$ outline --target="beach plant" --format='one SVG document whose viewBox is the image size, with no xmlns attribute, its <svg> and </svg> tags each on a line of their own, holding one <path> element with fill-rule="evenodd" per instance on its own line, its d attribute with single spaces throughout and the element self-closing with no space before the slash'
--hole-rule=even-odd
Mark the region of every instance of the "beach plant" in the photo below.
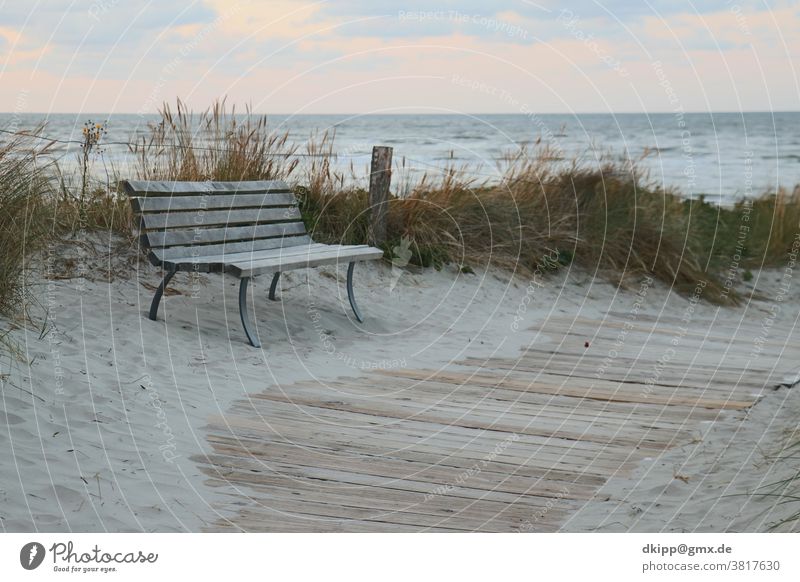
<svg viewBox="0 0 800 582">
<path fill-rule="evenodd" d="M 132 235 L 132 219 L 128 201 L 116 191 L 117 178 L 113 166 L 109 169 L 106 164 L 102 147 L 107 131 L 107 123 L 96 123 L 90 120 L 83 125 L 82 132 L 81 150 L 78 157 L 77 186 L 74 173 L 64 169 L 57 159 L 48 168 L 49 179 L 56 185 L 57 196 L 49 200 L 52 222 L 50 226 L 52 236 L 57 238 L 78 236 L 81 240 L 89 233 L 104 232 L 122 236 L 131 239 Z M 105 179 L 98 179 L 93 169 L 97 157 L 102 159 Z"/>
<path fill-rule="evenodd" d="M 94 156 L 103 152 L 99 149 L 101 141 L 107 132 L 107 123 L 96 123 L 89 119 L 84 125 L 82 129 L 81 152 L 79 156 L 79 165 L 81 176 L 81 182 L 80 197 L 82 201 L 85 198 L 89 187 L 90 175 Z"/>
<path fill-rule="evenodd" d="M 42 163 L 51 144 L 37 141 L 42 128 L 36 128 L 23 135 L 18 135 L 6 141 L 0 141 L 0 250 L 0 314 L 10 316 L 17 313 L 23 308 L 26 291 L 27 262 L 36 251 L 42 248 L 49 231 L 49 215 L 48 206 L 50 186 L 47 174 L 49 167 Z"/>
</svg>

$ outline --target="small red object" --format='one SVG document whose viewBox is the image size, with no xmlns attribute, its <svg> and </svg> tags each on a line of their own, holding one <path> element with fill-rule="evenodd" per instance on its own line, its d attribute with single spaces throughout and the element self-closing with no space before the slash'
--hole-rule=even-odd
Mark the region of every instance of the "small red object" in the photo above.
<svg viewBox="0 0 800 582">
<path fill-rule="evenodd" d="M 588 341 L 585 341 L 584 346 L 586 348 L 590 347 L 588 346 L 590 345 Z"/>
</svg>

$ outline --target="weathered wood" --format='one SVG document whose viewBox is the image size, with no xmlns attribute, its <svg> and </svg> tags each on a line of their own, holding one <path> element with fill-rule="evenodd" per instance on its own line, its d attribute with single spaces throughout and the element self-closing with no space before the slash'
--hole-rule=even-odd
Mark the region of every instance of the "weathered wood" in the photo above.
<svg viewBox="0 0 800 582">
<path fill-rule="evenodd" d="M 416 379 L 421 381 L 434 380 L 460 385 L 469 384 L 490 387 L 500 386 L 510 389 L 599 400 L 635 403 L 649 403 L 665 405 L 673 404 L 718 409 L 746 409 L 754 404 L 754 400 L 712 399 L 697 397 L 677 396 L 666 391 L 647 393 L 642 390 L 612 390 L 588 386 L 580 387 L 565 384 L 555 385 L 532 381 L 522 381 L 478 374 L 446 373 L 421 370 L 417 371 L 399 370 L 384 371 L 378 370 L 377 373 Z"/>
<path fill-rule="evenodd" d="M 213 255 L 198 254 L 205 248 L 179 247 L 171 247 L 163 250 L 160 261 L 166 265 L 177 266 L 179 270 L 197 270 L 198 266 L 203 273 L 203 266 L 210 266 L 209 272 L 221 272 L 221 268 L 237 276 L 242 272 L 241 268 L 249 269 L 254 266 L 253 272 L 241 276 L 252 276 L 266 272 L 277 266 L 285 265 L 287 269 L 319 265 L 312 263 L 318 258 L 323 260 L 320 264 L 332 264 L 354 260 L 366 260 L 359 257 L 359 250 L 352 252 L 352 257 L 328 248 L 328 254 L 322 254 L 329 245 L 310 242 L 311 238 L 306 237 L 290 237 L 299 239 L 298 243 L 277 238 L 259 240 L 252 243 L 243 242 L 221 245 L 218 253 Z M 258 250 L 252 250 L 253 243 L 258 243 Z M 195 254 L 184 252 L 188 249 L 194 250 Z M 254 264 L 263 259 L 264 263 Z M 371 256 L 373 253 L 361 253 Z"/>
<path fill-rule="evenodd" d="M 538 365 L 544 364 L 548 365 L 552 362 L 566 366 L 573 365 L 600 365 L 608 356 L 608 349 L 587 351 L 581 342 L 580 346 L 569 346 L 555 345 L 545 348 L 526 348 L 520 358 L 520 362 L 532 362 Z M 642 354 L 635 357 L 622 353 L 613 359 L 614 365 L 627 369 L 637 366 L 653 366 L 655 361 Z M 694 372 L 707 372 L 711 374 L 721 369 L 719 364 L 709 364 L 692 362 L 690 370 Z M 750 374 L 772 374 L 774 370 L 750 364 L 745 370 Z M 672 360 L 664 365 L 664 370 L 687 370 L 687 364 Z M 723 370 L 727 373 L 734 373 L 729 370 Z"/>
<path fill-rule="evenodd" d="M 170 247 L 163 249 L 155 248 L 150 250 L 151 261 L 158 265 L 176 266 L 180 271 L 214 272 L 222 273 L 230 261 L 239 258 L 247 258 L 254 254 L 264 253 L 270 251 L 286 251 L 295 246 L 307 246 L 313 244 L 307 235 L 280 238 L 259 239 L 249 242 L 240 242 L 215 245 L 205 245 L 197 247 Z M 205 255 L 206 252 L 214 252 L 214 255 Z"/>
<path fill-rule="evenodd" d="M 384 442 L 389 446 L 402 448 L 411 445 L 416 447 L 432 441 L 442 451 L 460 455 L 465 443 L 487 453 L 501 443 L 508 447 L 509 434 L 501 430 L 489 430 L 452 423 L 441 423 L 429 418 L 406 417 L 397 421 L 397 415 L 383 416 L 377 412 L 355 412 L 345 408 L 337 409 L 321 407 L 314 408 L 312 418 L 306 413 L 312 409 L 303 407 L 300 414 L 297 407 L 275 399 L 265 399 L 264 404 L 255 403 L 256 409 L 270 418 L 280 414 L 282 418 L 276 419 L 274 427 L 282 426 L 285 422 L 298 427 L 288 432 L 306 438 L 320 435 L 324 430 L 319 423 L 330 424 L 337 422 L 336 429 L 349 439 L 368 438 L 371 445 Z M 573 469 L 583 468 L 596 462 L 596 467 L 619 468 L 618 455 L 620 451 L 628 451 L 627 445 L 583 439 L 576 440 L 558 436 L 529 433 L 516 433 L 515 447 L 525 452 L 529 447 L 543 450 L 545 455 L 550 451 L 561 457 L 562 461 Z M 265 438 L 269 435 L 276 436 L 275 429 L 264 430 L 243 421 L 239 426 L 246 427 L 247 432 Z M 503 453 L 510 457 L 524 457 L 514 448 L 504 448 Z M 249 411 L 235 409 L 236 414 L 245 417 L 255 412 L 252 406 Z M 380 419 L 380 423 L 377 427 L 368 423 Z M 387 426 L 396 434 L 386 434 Z M 566 410 L 561 419 L 570 417 Z M 335 437 L 327 436 L 335 442 Z M 574 462 L 577 457 L 579 465 Z M 239 433 L 238 427 L 234 432 Z"/>
<path fill-rule="evenodd" d="M 630 447 L 607 443 L 603 446 L 588 440 L 571 440 L 531 434 L 517 434 L 513 450 L 508 448 L 510 434 L 452 425 L 442 425 L 426 420 L 391 422 L 378 416 L 372 419 L 381 419 L 381 424 L 373 429 L 368 426 L 327 428 L 332 421 L 366 420 L 367 416 L 344 411 L 334 414 L 311 417 L 283 406 L 260 408 L 261 424 L 249 419 L 254 411 L 236 411 L 236 415 L 226 416 L 223 422 L 214 420 L 209 428 L 215 434 L 258 439 L 265 443 L 274 440 L 284 441 L 286 435 L 291 435 L 294 442 L 307 443 L 312 448 L 324 443 L 355 454 L 408 450 L 437 454 L 454 462 L 474 464 L 490 457 L 496 458 L 498 449 L 503 448 L 503 460 L 518 465 L 525 465 L 534 470 L 548 470 L 606 478 L 635 467 L 635 462 L 644 456 L 644 451 L 631 451 Z M 264 426 L 264 418 L 269 418 L 270 429 Z"/>
<path fill-rule="evenodd" d="M 333 257 L 343 257 L 345 254 L 337 254 L 336 246 L 310 242 L 309 237 L 290 237 L 302 239 L 298 244 L 285 238 L 260 239 L 252 243 L 243 242 L 220 245 L 194 247 L 171 247 L 161 250 L 157 249 L 153 250 L 165 265 L 178 266 L 179 270 L 203 270 L 203 266 L 209 266 L 211 272 L 219 272 L 221 268 L 233 267 L 236 262 L 249 269 L 255 261 L 267 260 L 271 263 L 264 265 L 267 269 L 272 268 L 276 262 L 285 263 L 288 269 L 290 264 L 303 264 L 313 257 L 329 260 L 333 263 L 340 262 Z M 214 249 L 218 247 L 218 254 L 208 255 L 200 254 L 208 248 Z M 355 260 L 363 260 L 355 256 L 361 251 L 357 248 L 348 259 Z M 256 242 L 260 247 L 256 250 L 251 249 Z M 259 273 L 251 273 L 243 276 L 249 276 Z"/>
<path fill-rule="evenodd" d="M 372 153 L 369 186 L 370 220 L 369 231 L 369 240 L 371 244 L 380 245 L 386 241 L 388 210 L 392 169 L 392 148 L 384 146 L 375 146 Z"/>
<path fill-rule="evenodd" d="M 455 391 L 442 398 L 443 386 L 433 396 L 422 390 L 414 390 L 415 400 L 392 403 L 397 412 L 407 413 L 406 418 L 416 418 L 416 415 L 434 411 L 441 413 L 452 414 L 454 418 L 484 418 L 486 412 L 506 422 L 517 422 L 522 428 L 529 424 L 562 426 L 565 414 L 569 414 L 571 426 L 582 422 L 593 423 L 596 427 L 616 431 L 624 427 L 626 434 L 648 433 L 654 430 L 668 430 L 679 433 L 685 430 L 686 415 L 680 415 L 683 422 L 664 420 L 656 410 L 649 410 L 647 414 L 616 414 L 612 411 L 600 413 L 596 410 L 582 411 L 579 403 L 574 403 L 570 410 L 519 401 L 502 401 L 478 397 L 472 392 L 459 398 L 460 391 Z M 291 394 L 261 394 L 252 400 L 256 404 L 261 398 L 296 403 L 304 402 L 309 405 L 339 411 L 351 411 L 387 417 L 391 415 L 380 410 L 381 403 L 376 403 L 373 394 L 353 394 L 347 390 L 354 385 L 349 383 L 344 390 L 334 398 L 330 400 L 330 390 L 302 385 L 294 385 Z"/>
<path fill-rule="evenodd" d="M 192 212 L 166 212 L 140 215 L 146 230 L 192 227 L 198 229 L 205 227 L 224 225 L 243 225 L 276 222 L 298 221 L 301 217 L 299 209 L 295 207 L 283 208 L 250 209 L 242 210 L 200 210 Z"/>
<path fill-rule="evenodd" d="M 454 513 L 469 518 L 486 517 L 508 511 L 510 504 L 506 499 L 476 499 L 464 496 L 452 495 L 426 496 L 423 492 L 407 491 L 389 486 L 373 486 L 369 488 L 370 495 L 362 500 L 361 507 L 386 511 L 401 511 L 413 509 L 425 514 L 452 517 Z M 265 471 L 261 470 L 258 480 L 248 483 L 254 490 L 271 494 L 273 499 L 297 499 L 299 494 L 305 499 L 328 503 L 334 503 L 344 506 L 352 505 L 352 496 L 345 490 L 325 490 L 306 480 L 301 480 L 273 473 L 263 480 Z M 516 505 L 516 514 L 524 514 L 532 510 L 546 506 L 548 500 L 532 496 L 520 496 Z M 254 459 L 264 458 L 260 452 L 255 452 Z M 204 460 L 195 457 L 200 463 Z"/>
<path fill-rule="evenodd" d="M 156 181 L 128 180 L 121 183 L 129 195 L 148 194 L 159 196 L 167 194 L 199 194 L 223 192 L 230 193 L 287 192 L 291 190 L 287 184 L 280 180 L 243 181 L 236 182 L 226 181 Z"/>
<path fill-rule="evenodd" d="M 193 253 L 170 255 L 177 260 L 194 260 L 200 262 L 229 262 L 238 260 L 287 257 L 286 258 L 304 255 L 329 248 L 326 244 L 309 242 L 301 245 L 289 245 L 284 248 L 280 246 L 269 247 L 262 249 L 233 253 L 224 253 L 208 254 L 204 252 L 207 248 L 214 248 L 210 246 L 188 247 L 197 251 Z M 177 253 L 181 251 L 186 247 L 170 247 L 164 252 Z M 269 239 L 280 242 L 279 238 Z"/>
<path fill-rule="evenodd" d="M 698 381 L 696 385 L 686 384 L 677 379 L 672 382 L 655 382 L 652 368 L 637 378 L 632 376 L 626 377 L 620 373 L 622 380 L 611 377 L 614 373 L 606 374 L 599 378 L 592 374 L 578 369 L 562 373 L 543 372 L 541 368 L 521 366 L 505 369 L 501 362 L 496 365 L 481 365 L 477 371 L 482 374 L 510 380 L 521 379 L 533 380 L 540 383 L 555 386 L 567 383 L 572 387 L 627 393 L 648 393 L 668 394 L 672 396 L 695 396 L 700 393 L 709 398 L 727 399 L 732 397 L 753 399 L 748 396 L 755 388 L 755 383 L 740 386 L 734 381 L 716 383 L 709 377 L 706 382 Z"/>
<path fill-rule="evenodd" d="M 203 262 L 215 262 L 222 261 L 228 264 L 235 264 L 246 265 L 252 262 L 264 260 L 281 260 L 292 261 L 299 258 L 301 260 L 318 256 L 346 256 L 348 252 L 357 253 L 373 248 L 365 245 L 328 245 L 314 242 L 306 244 L 296 245 L 288 245 L 284 247 L 276 247 L 233 253 L 206 254 L 202 253 L 206 246 L 194 247 L 197 252 L 184 255 L 174 254 L 175 260 L 181 260 Z M 164 252 L 177 253 L 188 247 L 169 247 Z M 282 240 L 277 238 L 264 240 L 278 242 Z"/>
<path fill-rule="evenodd" d="M 596 422 L 599 416 L 603 421 L 620 425 L 642 423 L 655 428 L 682 429 L 687 419 L 714 420 L 720 414 L 712 409 L 672 406 L 667 409 L 661 405 L 654 404 L 622 403 L 580 399 L 542 394 L 531 392 L 521 392 L 496 388 L 488 391 L 480 387 L 466 385 L 447 394 L 446 398 L 425 393 L 415 393 L 415 402 L 433 406 L 443 403 L 462 406 L 468 410 L 478 406 L 483 410 L 493 410 L 499 413 L 510 412 L 524 413 L 530 416 L 561 418 L 565 412 L 569 412 L 572 419 Z M 326 383 L 326 387 L 340 387 L 343 393 L 352 397 L 360 397 L 361 389 L 370 395 L 375 386 L 363 380 L 352 379 L 344 383 L 336 381 Z M 436 388 L 444 389 L 447 385 L 426 381 L 425 386 L 436 384 Z M 392 390 L 401 390 L 406 388 L 391 382 Z"/>
<path fill-rule="evenodd" d="M 382 480 L 408 479 L 411 474 L 422 491 L 428 493 L 436 490 L 437 486 L 447 483 L 456 478 L 460 469 L 436 464 L 411 463 L 405 460 L 382 457 L 346 457 L 295 451 L 295 458 L 287 457 L 282 458 L 270 447 L 249 450 L 253 455 L 248 457 L 237 454 L 242 448 L 237 443 L 228 444 L 215 443 L 214 452 L 223 454 L 228 458 L 218 459 L 217 466 L 247 469 L 260 463 L 252 457 L 269 458 L 268 467 L 285 475 L 293 475 L 332 480 L 342 483 L 362 484 L 366 482 L 378 483 Z M 464 488 L 483 491 L 490 489 L 498 493 L 522 495 L 539 498 L 539 504 L 544 505 L 548 499 L 558 495 L 562 485 L 545 480 L 510 474 L 491 473 L 483 468 L 480 472 L 473 475 Z M 582 485 L 572 484 L 569 495 L 570 499 L 589 499 L 594 492 L 594 488 Z"/>
<path fill-rule="evenodd" d="M 556 485 L 565 484 L 596 487 L 605 483 L 605 479 L 597 475 L 564 470 L 553 466 L 559 460 L 554 456 L 547 458 L 547 464 L 527 463 L 528 459 L 523 456 L 513 456 L 500 454 L 488 461 L 486 452 L 473 451 L 469 448 L 457 450 L 458 455 L 442 457 L 440 448 L 423 445 L 412 447 L 398 447 L 392 450 L 387 447 L 386 452 L 380 455 L 380 459 L 387 458 L 397 462 L 418 463 L 423 467 L 437 466 L 449 470 L 461 470 L 464 460 L 480 461 L 484 473 L 500 479 L 510 474 L 535 480 L 544 479 Z M 260 435 L 256 437 L 239 432 L 229 435 L 214 432 L 207 437 L 213 448 L 218 443 L 246 450 L 256 458 L 279 459 L 286 462 L 300 462 L 296 445 Z M 304 461 L 315 462 L 312 455 L 319 455 L 329 458 L 337 456 L 343 443 L 334 436 L 330 443 L 309 444 L 305 449 L 311 455 L 302 457 Z M 368 459 L 376 458 L 375 447 L 356 441 L 347 440 L 347 447 L 354 455 Z M 223 426 L 215 424 L 213 430 L 224 430 Z M 615 469 L 619 469 L 619 464 L 615 464 Z"/>
<path fill-rule="evenodd" d="M 607 443 L 640 447 L 655 450 L 662 450 L 671 446 L 671 441 L 665 441 L 658 435 L 649 431 L 636 430 L 633 426 L 623 432 L 618 428 L 609 427 L 601 422 L 594 423 L 593 431 L 587 435 L 585 428 L 578 423 L 544 418 L 515 416 L 511 414 L 494 415 L 486 413 L 455 411 L 443 405 L 434 408 L 414 407 L 405 402 L 403 407 L 395 403 L 375 403 L 368 406 L 355 403 L 339 403 L 331 405 L 318 401 L 314 402 L 298 397 L 293 397 L 293 401 L 313 411 L 320 409 L 342 410 L 367 415 L 375 415 L 390 419 L 401 419 L 411 416 L 421 421 L 430 422 L 445 426 L 452 424 L 466 428 L 485 430 L 494 430 L 510 434 L 522 434 L 573 440 L 586 440 L 603 444 Z M 281 396 L 271 396 L 271 401 L 280 402 Z M 681 437 L 679 433 L 672 432 L 672 436 Z"/>
<path fill-rule="evenodd" d="M 372 247 L 365 246 L 356 248 L 348 247 L 321 250 L 306 254 L 288 255 L 284 254 L 275 258 L 246 258 L 242 260 L 235 260 L 226 265 L 226 271 L 238 277 L 250 276 L 282 270 L 306 268 L 332 264 L 348 263 L 354 261 L 361 261 L 378 259 L 383 256 L 383 252 Z"/>
<path fill-rule="evenodd" d="M 297 202 L 292 192 L 279 192 L 277 193 L 250 194 L 208 195 L 197 196 L 193 195 L 154 197 L 156 196 L 132 198 L 136 212 L 148 212 L 194 210 L 228 209 L 241 208 L 260 208 L 296 206 Z"/>
<path fill-rule="evenodd" d="M 229 243 L 277 237 L 282 238 L 286 237 L 290 242 L 295 242 L 293 235 L 302 235 L 306 233 L 305 225 L 301 222 L 290 222 L 288 223 L 280 223 L 203 229 L 187 229 L 164 231 L 154 231 L 143 233 L 144 238 L 143 242 L 148 247 L 159 247 L 188 246 L 202 250 L 204 255 L 215 254 L 207 251 L 206 245 L 214 243 Z"/>
<path fill-rule="evenodd" d="M 764 381 L 749 375 L 742 377 L 741 370 L 729 374 L 727 370 L 695 371 L 682 367 L 663 365 L 657 378 L 653 378 L 653 367 L 646 364 L 641 367 L 628 368 L 619 366 L 601 368 L 598 362 L 589 360 L 578 363 L 565 363 L 559 360 L 538 359 L 526 357 L 515 360 L 508 358 L 493 358 L 489 361 L 478 358 L 466 358 L 465 362 L 473 366 L 482 368 L 487 371 L 504 372 L 509 371 L 537 373 L 539 377 L 548 377 L 559 376 L 569 378 L 598 379 L 625 383 L 644 384 L 651 379 L 654 386 L 714 389 L 724 387 L 729 393 L 731 388 L 739 390 L 763 387 Z"/>
<path fill-rule="evenodd" d="M 287 236 L 256 239 L 249 241 L 228 242 L 214 245 L 180 246 L 161 248 L 156 247 L 151 250 L 164 262 L 170 263 L 187 259 L 198 263 L 213 262 L 221 262 L 225 263 L 242 258 L 252 258 L 253 254 L 270 251 L 269 256 L 280 256 L 280 251 L 288 252 L 290 248 L 309 246 L 311 239 L 307 236 Z"/>
</svg>

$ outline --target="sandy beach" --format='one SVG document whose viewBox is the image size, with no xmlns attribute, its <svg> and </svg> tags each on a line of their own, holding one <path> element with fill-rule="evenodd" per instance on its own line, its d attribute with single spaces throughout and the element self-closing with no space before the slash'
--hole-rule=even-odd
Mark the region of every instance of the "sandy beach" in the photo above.
<svg viewBox="0 0 800 582">
<path fill-rule="evenodd" d="M 800 293 L 781 287 L 783 270 L 763 271 L 739 290 L 756 296 L 738 307 L 721 307 L 670 292 L 663 284 L 630 281 L 621 289 L 576 268 L 532 281 L 495 268 L 464 273 L 452 267 L 436 270 L 375 264 L 358 266 L 357 293 L 367 321 L 358 325 L 348 309 L 342 268 L 325 267 L 287 273 L 281 282 L 279 303 L 266 300 L 269 277 L 256 279 L 253 304 L 263 349 L 254 349 L 245 342 L 236 307 L 236 280 L 218 275 L 177 275 L 156 323 L 144 316 L 160 273 L 115 240 L 113 249 L 100 240 L 88 251 L 70 244 L 32 263 L 31 291 L 40 304 L 29 306 L 29 320 L 8 322 L 21 354 L 4 363 L 0 420 L 0 523 L 3 531 L 215 531 L 238 520 L 231 507 L 246 508 L 256 494 L 217 473 L 211 480 L 204 459 L 216 449 L 209 441 L 209 425 L 258 393 L 292 395 L 293 386 L 315 384 L 325 401 L 341 398 L 339 379 L 410 370 L 446 370 L 468 359 L 502 358 L 513 361 L 525 350 L 550 341 L 540 325 L 565 321 L 604 321 L 618 313 L 635 314 L 636 323 L 654 325 L 691 312 L 688 334 L 700 335 L 702 346 L 686 373 L 706 374 L 704 363 L 743 325 L 766 330 L 763 342 L 752 336 L 754 364 L 769 369 L 761 386 L 745 391 L 756 404 L 740 410 L 725 410 L 685 428 L 691 436 L 597 482 L 592 493 L 561 508 L 551 525 L 555 531 L 764 531 L 795 512 L 794 506 L 751 494 L 794 474 L 792 463 L 777 459 L 783 446 L 795 441 L 800 399 L 795 388 L 776 387 L 776 380 L 796 370 L 798 357 L 796 322 Z M 568 349 L 605 357 L 614 339 L 576 335 Z M 330 455 L 343 464 L 358 452 L 358 442 L 341 441 Z M 419 401 L 427 393 L 423 382 L 417 400 L 428 414 L 448 407 L 446 400 Z M 485 525 L 492 531 L 519 531 L 522 526 L 500 520 Z M 485 415 L 530 414 L 512 403 L 499 412 L 487 406 Z M 336 430 L 321 419 L 303 418 L 311 431 Z M 73 254 L 85 270 L 64 269 L 64 257 Z M 474 412 L 486 405 L 478 399 L 471 406 L 466 392 L 458 400 Z M 426 483 L 433 492 L 449 483 L 432 477 Z M 369 428 L 378 436 L 391 429 L 377 421 Z M 109 282 L 101 274 L 110 264 L 119 275 Z M 529 449 L 519 467 L 536 461 L 536 450 Z M 432 448 L 445 434 L 440 431 L 425 440 Z M 286 442 L 288 457 L 303 444 Z M 433 447 L 424 462 L 439 464 Z M 326 530 L 311 521 L 306 530 Z M 446 511 L 448 496 L 436 500 Z M 411 531 L 427 530 L 409 521 Z M 298 499 L 311 494 L 298 487 Z M 273 431 L 280 435 L 278 412 Z M 345 517 L 337 525 L 347 531 Z M 292 410 L 284 418 L 291 425 Z"/>
</svg>

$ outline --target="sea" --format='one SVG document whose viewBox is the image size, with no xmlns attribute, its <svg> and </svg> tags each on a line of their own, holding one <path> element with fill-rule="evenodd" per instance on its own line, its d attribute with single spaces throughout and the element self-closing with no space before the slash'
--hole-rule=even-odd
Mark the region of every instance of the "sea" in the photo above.
<svg viewBox="0 0 800 582">
<path fill-rule="evenodd" d="M 719 113 L 591 114 L 499 114 L 297 115 L 268 115 L 270 130 L 280 133 L 286 132 L 299 153 L 307 152 L 307 143 L 325 132 L 334 135 L 335 166 L 350 179 L 366 179 L 373 145 L 392 146 L 396 180 L 407 188 L 426 175 L 430 180 L 449 168 L 458 168 L 462 178 L 476 184 L 500 179 L 508 159 L 518 155 L 543 156 L 555 166 L 577 163 L 590 167 L 612 161 L 623 164 L 634 163 L 644 181 L 694 197 L 702 196 L 721 205 L 800 184 L 800 112 L 723 112 Z M 107 129 L 101 150 L 103 168 L 113 167 L 120 176 L 135 172 L 135 162 L 126 144 L 148 135 L 150 125 L 158 122 L 158 115 L 85 113 L 33 114 L 0 114 L 0 130 L 20 131 L 45 123 L 44 136 L 67 142 L 80 139 L 84 122 L 105 122 Z M 55 143 L 50 154 L 63 166 L 77 165 L 80 146 L 74 143 Z M 298 175 L 312 158 L 302 158 Z M 0 132 L 0 143 L 10 137 Z"/>
</svg>

